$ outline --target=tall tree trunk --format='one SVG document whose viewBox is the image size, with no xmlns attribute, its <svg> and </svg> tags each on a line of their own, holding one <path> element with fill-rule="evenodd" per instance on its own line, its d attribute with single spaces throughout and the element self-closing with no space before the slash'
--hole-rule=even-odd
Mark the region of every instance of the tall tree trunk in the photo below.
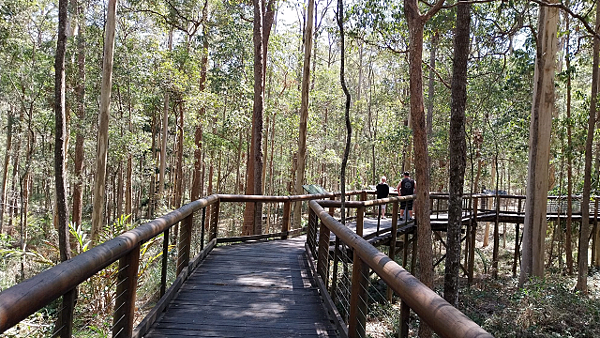
<svg viewBox="0 0 600 338">
<path fill-rule="evenodd" d="M 103 72 L 101 90 L 97 153 L 96 160 L 96 178 L 94 188 L 94 196 L 92 218 L 92 245 L 98 244 L 100 233 L 102 229 L 105 189 L 108 140 L 108 129 L 110 109 L 114 47 L 116 22 L 117 0 L 109 0 L 108 4 L 107 19 L 105 31 L 105 40 L 103 63 Z"/>
<path fill-rule="evenodd" d="M 268 42 L 274 18 L 274 0 L 270 0 L 265 6 L 265 0 L 253 0 L 254 8 L 254 22 L 253 32 L 254 54 L 254 101 L 251 132 L 251 145 L 247 163 L 247 175 L 246 194 L 262 194 L 262 169 L 263 165 L 262 146 L 263 113 L 264 109 L 264 96 Z M 243 234 L 257 234 L 262 233 L 262 203 L 246 203 L 246 208 L 244 212 Z"/>
<path fill-rule="evenodd" d="M 152 137 L 151 146 L 152 152 L 150 162 L 151 160 L 152 170 L 150 177 L 150 183 L 148 193 L 148 209 L 147 218 L 153 218 L 156 201 L 156 176 L 155 172 L 157 155 L 157 142 L 156 140 L 158 132 L 157 131 L 157 127 L 156 114 L 152 112 L 151 129 L 151 139 Z"/>
<path fill-rule="evenodd" d="M 175 180 L 174 207 L 177 210 L 181 205 L 182 201 L 184 180 L 183 177 L 183 171 L 184 133 L 184 104 L 182 101 L 179 108 L 179 117 L 177 125 L 177 159 Z"/>
<path fill-rule="evenodd" d="M 570 45 L 570 16 L 566 13 L 565 18 L 566 43 L 565 44 L 565 58 L 567 73 L 566 111 L 568 123 L 567 124 L 567 207 L 567 211 L 565 245 L 565 250 L 567 269 L 567 273 L 572 276 L 573 272 L 572 234 L 572 216 L 573 212 L 572 207 L 573 182 L 572 171 L 572 165 L 573 155 L 572 151 L 573 147 L 572 143 L 571 116 L 571 92 L 572 88 L 571 81 L 571 68 Z"/>
<path fill-rule="evenodd" d="M 68 215 L 66 200 L 65 145 L 67 129 L 66 124 L 65 74 L 65 61 L 67 36 L 66 32 L 68 0 L 59 0 L 59 17 L 57 41 L 57 46 L 55 58 L 55 88 L 54 92 L 55 106 L 55 140 L 54 159 L 55 179 L 56 199 L 58 219 L 59 247 L 61 261 L 65 261 L 71 258 L 71 254 L 69 238 Z"/>
<path fill-rule="evenodd" d="M 264 33 L 263 29 L 265 8 L 265 4 L 263 0 L 253 0 L 254 4 L 254 26 L 253 31 L 254 53 L 254 96 L 252 132 L 253 145 L 252 160 L 254 166 L 252 175 L 254 180 L 253 185 L 253 193 L 256 195 L 262 195 L 262 170 L 263 164 L 262 143 L 263 123 L 265 70 L 264 65 L 266 61 L 265 58 Z M 262 234 L 262 203 L 258 202 L 254 206 L 254 234 Z"/>
<path fill-rule="evenodd" d="M 592 79 L 590 101 L 590 114 L 588 120 L 588 130 L 586 142 L 585 160 L 584 181 L 581 208 L 582 218 L 579 241 L 578 260 L 578 275 L 577 282 L 575 289 L 587 294 L 588 288 L 587 284 L 588 266 L 589 255 L 588 255 L 590 231 L 589 216 L 589 209 L 591 190 L 592 152 L 595 124 L 597 117 L 597 100 L 599 80 L 600 52 L 600 39 L 594 36 L 593 49 L 593 54 Z M 597 33 L 600 32 L 600 6 L 596 5 L 596 25 L 595 29 Z"/>
<path fill-rule="evenodd" d="M 165 178 L 166 174 L 167 140 L 168 138 L 168 120 L 170 100 L 169 89 L 165 88 L 163 111 L 162 121 L 161 128 L 162 133 L 161 140 L 160 165 L 159 187 L 158 190 L 159 200 L 161 203 L 166 200 L 164 193 L 164 188 L 166 180 Z M 169 32 L 168 41 L 168 49 L 170 53 L 172 51 L 173 31 L 172 27 Z"/>
<path fill-rule="evenodd" d="M 78 71 L 76 92 L 77 104 L 77 120 L 75 150 L 74 171 L 73 202 L 72 215 L 72 220 L 76 227 L 80 226 L 82 222 L 82 217 L 83 195 L 82 186 L 83 180 L 82 173 L 84 158 L 84 146 L 85 134 L 83 131 L 84 125 L 83 121 L 85 117 L 85 35 L 84 8 L 83 1 L 77 1 L 76 13 L 79 24 L 77 39 L 77 61 Z"/>
<path fill-rule="evenodd" d="M 295 194 L 302 195 L 302 186 L 305 180 L 305 173 L 306 153 L 307 123 L 309 111 L 310 70 L 311 65 L 313 37 L 314 17 L 315 0 L 309 0 L 306 16 L 307 23 L 304 34 L 304 59 L 302 79 L 301 102 L 298 147 L 298 164 L 295 185 Z M 293 224 L 294 228 L 299 228 L 301 223 L 302 202 L 295 202 L 293 210 Z"/>
<path fill-rule="evenodd" d="M 336 19 L 340 33 L 340 80 L 341 86 L 346 98 L 345 103 L 346 142 L 342 161 L 340 177 L 341 203 L 341 221 L 344 225 L 346 221 L 345 202 L 346 198 L 345 194 L 346 176 L 346 169 L 351 145 L 352 129 L 349 113 L 350 113 L 351 97 L 349 90 L 347 88 L 345 80 L 345 44 L 344 25 L 343 0 L 338 0 L 337 5 L 337 14 Z"/>
<path fill-rule="evenodd" d="M 433 260 L 430 217 L 429 193 L 430 187 L 429 158 L 428 151 L 425 116 L 423 100 L 422 58 L 424 25 L 442 6 L 445 0 L 439 0 L 425 15 L 420 14 L 417 0 L 404 0 L 404 11 L 407 19 L 409 31 L 410 114 L 413 132 L 415 175 L 417 181 L 416 192 L 416 198 L 414 204 L 417 226 L 417 237 L 418 255 L 420 263 L 419 272 L 419 279 L 428 287 L 433 287 Z M 419 338 L 431 337 L 433 331 L 423 323 L 419 326 Z"/>
<path fill-rule="evenodd" d="M 8 169 L 10 161 L 12 146 L 13 122 L 14 117 L 12 107 L 11 107 L 10 111 L 7 116 L 7 130 L 6 141 L 5 154 L 3 168 L 2 177 L 2 181 L 0 187 L 0 233 L 3 233 L 3 224 L 5 209 L 5 205 L 7 202 L 7 193 L 6 188 L 8 173 Z"/>
<path fill-rule="evenodd" d="M 470 50 L 469 46 L 470 24 L 470 5 L 460 0 L 457 9 L 456 25 L 454 43 L 454 54 L 450 127 L 449 155 L 450 159 L 450 170 L 447 242 L 444 289 L 444 298 L 454 306 L 458 306 L 460 256 L 461 246 L 462 210 L 462 203 L 466 157 L 465 115 L 467 92 L 467 63 Z"/>
<path fill-rule="evenodd" d="M 125 199 L 125 214 L 130 215 L 130 223 L 133 223 L 133 219 L 134 217 L 132 207 L 132 198 L 133 194 L 132 179 L 132 172 L 133 168 L 132 157 L 132 152 L 129 150 L 127 154 L 127 165 L 126 176 Z M 132 114 L 131 100 L 130 89 L 130 85 L 128 82 L 128 129 L 129 133 L 133 133 Z"/>
<path fill-rule="evenodd" d="M 555 102 L 554 95 L 554 84 L 555 62 L 557 50 L 557 37 L 558 9 L 542 6 L 539 11 L 537 48 L 530 130 L 528 180 L 527 187 L 522 251 L 523 255 L 519 283 L 521 287 L 530 276 L 544 277 L 544 264 L 545 238 L 547 225 L 546 216 L 548 184 L 548 171 L 551 127 L 552 117 Z"/>
<path fill-rule="evenodd" d="M 203 188 L 204 182 L 202 173 L 203 167 L 202 155 L 203 147 L 203 131 L 202 120 L 205 114 L 205 108 L 203 104 L 200 108 L 199 116 L 194 135 L 194 166 L 191 191 L 191 201 L 195 201 L 199 198 Z M 202 12 L 203 28 L 202 53 L 200 68 L 199 93 L 203 93 L 206 89 L 206 85 L 208 62 L 208 50 L 209 46 L 207 37 L 208 31 L 208 25 L 206 24 L 208 16 L 208 1 L 205 1 Z"/>
<path fill-rule="evenodd" d="M 427 112 L 427 135 L 430 142 L 433 131 L 433 115 L 434 105 L 435 83 L 435 78 L 436 56 L 437 48 L 439 41 L 439 33 L 437 30 L 432 37 L 431 42 L 430 56 L 429 73 L 428 89 Z"/>
</svg>

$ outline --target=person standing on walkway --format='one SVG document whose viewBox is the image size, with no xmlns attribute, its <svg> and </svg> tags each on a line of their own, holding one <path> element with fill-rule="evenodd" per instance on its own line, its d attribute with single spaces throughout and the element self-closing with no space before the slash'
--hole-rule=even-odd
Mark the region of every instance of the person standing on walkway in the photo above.
<svg viewBox="0 0 600 338">
<path fill-rule="evenodd" d="M 381 179 L 380 183 L 376 185 L 376 191 L 377 199 L 381 199 L 386 198 L 389 196 L 389 186 L 386 181 L 387 180 L 385 176 L 382 176 Z M 382 204 L 384 205 L 379 205 L 379 216 L 385 218 L 386 204 Z"/>
<path fill-rule="evenodd" d="M 410 173 L 407 171 L 403 173 L 404 177 L 400 183 L 398 184 L 397 189 L 399 191 L 401 196 L 405 196 L 412 195 L 415 193 L 416 186 L 416 182 L 410 178 Z M 408 219 L 412 219 L 413 199 L 408 201 L 401 201 L 400 219 L 404 219 L 404 215 L 405 209 L 408 209 Z"/>
</svg>

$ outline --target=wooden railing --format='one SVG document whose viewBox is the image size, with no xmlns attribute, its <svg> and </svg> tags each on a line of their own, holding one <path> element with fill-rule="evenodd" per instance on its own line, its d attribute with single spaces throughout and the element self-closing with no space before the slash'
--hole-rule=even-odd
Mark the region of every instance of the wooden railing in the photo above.
<svg viewBox="0 0 600 338">
<path fill-rule="evenodd" d="M 137 337 L 143 335 L 171 299 L 190 273 L 217 243 L 252 240 L 262 238 L 286 238 L 291 235 L 300 234 L 300 229 L 290 229 L 291 203 L 314 199 L 335 198 L 339 193 L 287 196 L 213 195 L 192 202 L 164 216 L 142 225 L 34 276 L 0 293 L 0 333 L 4 332 L 48 304 L 65 296 L 73 296 L 76 288 L 90 278 L 117 261 L 119 265 L 117 276 L 112 330 L 112 337 Z M 236 230 L 238 236 L 219 237 L 219 216 L 222 203 L 283 203 L 283 216 L 281 220 L 281 231 L 253 236 L 241 236 L 241 229 Z M 163 236 L 163 244 L 161 266 L 160 298 L 148 315 L 134 329 L 138 273 L 140 265 L 140 252 L 143 244 L 158 237 Z M 54 336 L 71 337 L 73 330 L 73 309 L 62 309 L 63 317 L 61 327 L 54 328 Z M 175 225 L 179 225 L 175 263 L 169 263 L 169 238 Z M 170 286 L 167 285 L 167 264 L 174 264 L 177 276 Z M 362 195 L 364 191 L 354 191 L 347 195 Z M 190 258 L 196 252 L 196 258 Z"/>
<path fill-rule="evenodd" d="M 291 229 L 291 203 L 320 199 L 323 206 L 337 207 L 339 192 L 315 195 L 282 196 L 213 195 L 190 203 L 164 216 L 142 225 L 77 256 L 70 260 L 57 265 L 19 284 L 0 292 L 0 334 L 52 302 L 63 297 L 74 296 L 74 290 L 88 279 L 118 261 L 119 266 L 116 281 L 112 331 L 112 337 L 137 337 L 143 335 L 199 262 L 219 243 L 267 238 L 284 238 L 300 233 L 301 229 Z M 397 224 L 398 201 L 412 197 L 392 197 L 381 200 L 367 200 L 374 191 L 359 190 L 347 193 L 349 201 L 345 204 L 351 211 L 355 211 L 358 235 L 349 235 L 348 231 L 339 229 L 339 224 L 329 215 L 323 214 L 321 207 L 311 202 L 308 233 L 309 238 L 316 239 L 314 219 L 317 214 L 325 226 L 318 231 L 330 231 L 353 248 L 358 260 L 365 263 L 355 265 L 365 270 L 367 265 L 379 274 L 379 269 L 385 266 L 384 271 L 398 273 L 396 282 L 387 280 L 393 277 L 380 275 L 393 290 L 428 323 L 445 310 L 431 317 L 423 311 L 429 311 L 415 295 L 407 295 L 407 290 L 419 290 L 430 304 L 443 304 L 444 309 L 449 308 L 419 286 L 414 286 L 412 277 L 404 280 L 405 272 L 388 260 L 393 259 L 396 250 L 391 250 L 387 261 L 381 254 L 366 248 L 360 237 L 359 225 L 363 221 L 366 208 L 386 203 L 393 203 L 393 224 Z M 252 236 L 241 236 L 241 229 L 236 229 L 233 235 L 225 235 L 219 218 L 223 211 L 222 203 L 268 203 L 283 204 L 283 214 L 280 220 L 280 231 Z M 145 243 L 156 239 L 163 235 L 162 242 L 160 292 L 159 301 L 134 329 L 138 274 L 140 263 L 140 252 Z M 71 337 L 73 329 L 73 309 L 62 309 L 63 317 L 60 327 L 54 328 L 55 336 Z M 465 210 L 476 217 L 479 209 L 477 200 L 491 196 L 466 196 Z M 448 199 L 442 194 L 432 194 L 432 200 L 437 204 L 434 213 L 444 213 L 444 201 Z M 169 238 L 173 236 L 177 225 L 178 238 L 176 251 L 169 247 Z M 315 254 L 326 248 L 315 243 L 308 248 Z M 396 247 L 396 227 L 390 230 L 394 237 L 389 244 L 392 248 Z M 173 281 L 167 281 L 168 268 L 177 272 Z M 325 277 L 325 263 L 321 262 L 318 267 Z M 441 322 L 436 319 L 430 325 L 435 328 Z M 404 283 L 409 283 L 413 289 L 404 289 Z M 463 322 L 464 318 L 449 310 L 455 316 Z M 175 256 L 174 261 L 169 263 L 168 256 Z M 514 199 L 520 202 L 525 197 Z M 467 233 L 474 232 L 474 226 Z M 409 241 L 405 237 L 404 246 Z M 170 249 L 176 253 L 169 255 Z M 504 194 L 499 199 L 507 198 Z"/>
<path fill-rule="evenodd" d="M 339 203 L 318 201 L 310 201 L 309 226 L 306 246 L 310 257 L 316 260 L 316 271 L 318 275 L 318 283 L 322 293 L 331 295 L 328 302 L 331 311 L 338 315 L 338 322 L 346 322 L 347 326 L 340 327 L 350 338 L 367 337 L 367 318 L 370 295 L 369 279 L 373 270 L 401 300 L 400 327 L 400 337 L 408 337 L 409 307 L 441 337 L 492 337 L 491 335 L 423 284 L 395 262 L 397 210 L 399 201 L 414 198 L 414 195 L 406 197 L 394 197 L 383 200 L 350 203 L 350 207 L 358 208 L 356 234 L 332 217 L 323 207 L 339 207 Z M 388 255 L 382 253 L 362 238 L 361 218 L 360 214 L 365 207 L 373 204 L 393 202 L 392 223 L 392 238 Z M 336 242 L 332 250 L 330 246 L 330 233 L 335 235 Z M 386 294 L 389 301 L 393 298 L 390 291 Z"/>
</svg>

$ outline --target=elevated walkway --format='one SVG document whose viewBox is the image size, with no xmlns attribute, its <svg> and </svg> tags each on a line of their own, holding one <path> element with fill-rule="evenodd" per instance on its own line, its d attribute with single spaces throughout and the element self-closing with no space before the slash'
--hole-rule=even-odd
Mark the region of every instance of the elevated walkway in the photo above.
<svg viewBox="0 0 600 338">
<path fill-rule="evenodd" d="M 305 236 L 292 239 L 229 245 L 215 248 L 207 258 L 192 273 L 163 314 L 144 337 L 151 338 L 182 337 L 338 337 L 326 311 L 308 267 L 304 248 Z"/>
</svg>

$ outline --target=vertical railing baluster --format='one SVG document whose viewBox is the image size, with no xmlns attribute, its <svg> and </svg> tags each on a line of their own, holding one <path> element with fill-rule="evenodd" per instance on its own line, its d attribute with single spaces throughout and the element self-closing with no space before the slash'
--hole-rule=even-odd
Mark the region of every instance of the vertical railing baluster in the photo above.
<svg viewBox="0 0 600 338">
<path fill-rule="evenodd" d="M 513 262 L 512 271 L 513 277 L 517 277 L 517 263 L 518 265 L 520 247 L 519 240 L 520 234 L 519 236 L 520 228 L 520 224 L 517 220 L 517 222 L 515 226 L 515 245 L 513 257 Z M 522 204 L 522 199 L 518 199 L 517 216 L 520 216 Z"/>
<path fill-rule="evenodd" d="M 400 332 L 399 337 L 402 338 L 407 338 L 408 336 L 409 331 L 410 313 L 410 308 L 402 299 L 401 303 L 400 316 Z"/>
<path fill-rule="evenodd" d="M 191 246 L 191 242 L 193 219 L 193 213 L 188 216 L 181 222 L 180 233 L 180 239 L 178 249 L 177 275 L 182 272 L 184 268 L 188 266 L 190 257 Z"/>
<path fill-rule="evenodd" d="M 211 219 L 209 235 L 209 242 L 217 238 L 218 234 L 219 211 L 220 204 L 219 200 L 215 202 L 211 209 L 211 214 L 212 212 Z"/>
<path fill-rule="evenodd" d="M 319 245 L 318 250 L 317 271 L 327 286 L 328 281 L 329 259 L 330 230 L 321 222 L 319 232 Z"/>
<path fill-rule="evenodd" d="M 398 201 L 394 201 L 392 211 L 392 218 L 391 237 L 388 255 L 391 260 L 395 261 L 396 250 L 397 242 L 397 216 L 399 207 L 398 205 Z M 391 303 L 393 294 L 393 291 L 388 285 L 387 290 L 387 298 Z"/>
<path fill-rule="evenodd" d="M 281 231 L 282 233 L 281 239 L 285 239 L 284 240 L 288 238 L 288 233 L 290 230 L 290 223 L 291 207 L 291 203 L 290 201 L 286 201 L 285 203 L 284 201 L 284 206 L 282 222 L 282 227 Z M 301 203 L 303 202 L 299 201 L 295 203 Z"/>
<path fill-rule="evenodd" d="M 333 207 L 329 207 L 328 214 L 329 212 L 329 215 L 333 217 L 334 216 L 335 208 L 335 207 L 331 206 Z M 336 200 L 335 196 L 333 196 L 329 199 L 333 201 L 335 201 Z"/>
<path fill-rule="evenodd" d="M 171 228 L 167 228 L 164 232 L 163 241 L 162 264 L 161 270 L 161 274 L 160 299 L 164 295 L 166 291 L 167 269 L 168 260 L 169 236 L 169 229 Z"/>
<path fill-rule="evenodd" d="M 206 207 L 205 206 L 202 210 L 202 214 L 201 231 L 201 237 L 200 241 L 201 245 L 201 250 L 205 249 L 204 248 L 205 228 Z"/>
<path fill-rule="evenodd" d="M 76 297 L 77 297 L 77 287 L 62 295 L 62 307 L 59 313 L 59 317 L 56 324 L 55 332 L 54 334 L 62 338 L 72 338 L 73 317 Z"/>
<path fill-rule="evenodd" d="M 135 304 L 137 283 L 137 279 L 139 264 L 140 244 L 138 243 L 131 251 L 119 260 L 119 268 L 117 276 L 117 285 L 113 323 L 112 338 L 131 337 L 133 330 L 133 326 L 135 311 Z"/>
<path fill-rule="evenodd" d="M 310 206 L 309 206 L 308 210 L 309 214 L 308 219 L 309 217 L 309 221 L 307 233 L 307 242 L 313 256 L 312 258 L 313 260 L 317 258 L 317 245 L 316 241 L 317 237 L 316 235 L 317 223 L 317 219 L 316 214 Z"/>
<path fill-rule="evenodd" d="M 478 201 L 478 197 L 474 198 L 473 211 L 473 218 L 474 222 L 471 228 L 470 240 L 471 242 L 469 247 L 470 251 L 469 253 L 468 272 L 468 285 L 470 286 L 473 280 L 474 258 L 474 252 L 476 235 L 477 223 Z"/>
<path fill-rule="evenodd" d="M 351 283 L 350 312 L 348 331 L 349 338 L 366 338 L 366 320 L 368 308 L 367 300 L 368 295 L 367 293 L 368 283 L 369 267 L 360 258 L 356 251 L 354 251 Z"/>
<path fill-rule="evenodd" d="M 362 206 L 356 209 L 356 234 L 362 237 L 364 232 L 364 220 L 365 208 L 366 207 Z"/>
</svg>

